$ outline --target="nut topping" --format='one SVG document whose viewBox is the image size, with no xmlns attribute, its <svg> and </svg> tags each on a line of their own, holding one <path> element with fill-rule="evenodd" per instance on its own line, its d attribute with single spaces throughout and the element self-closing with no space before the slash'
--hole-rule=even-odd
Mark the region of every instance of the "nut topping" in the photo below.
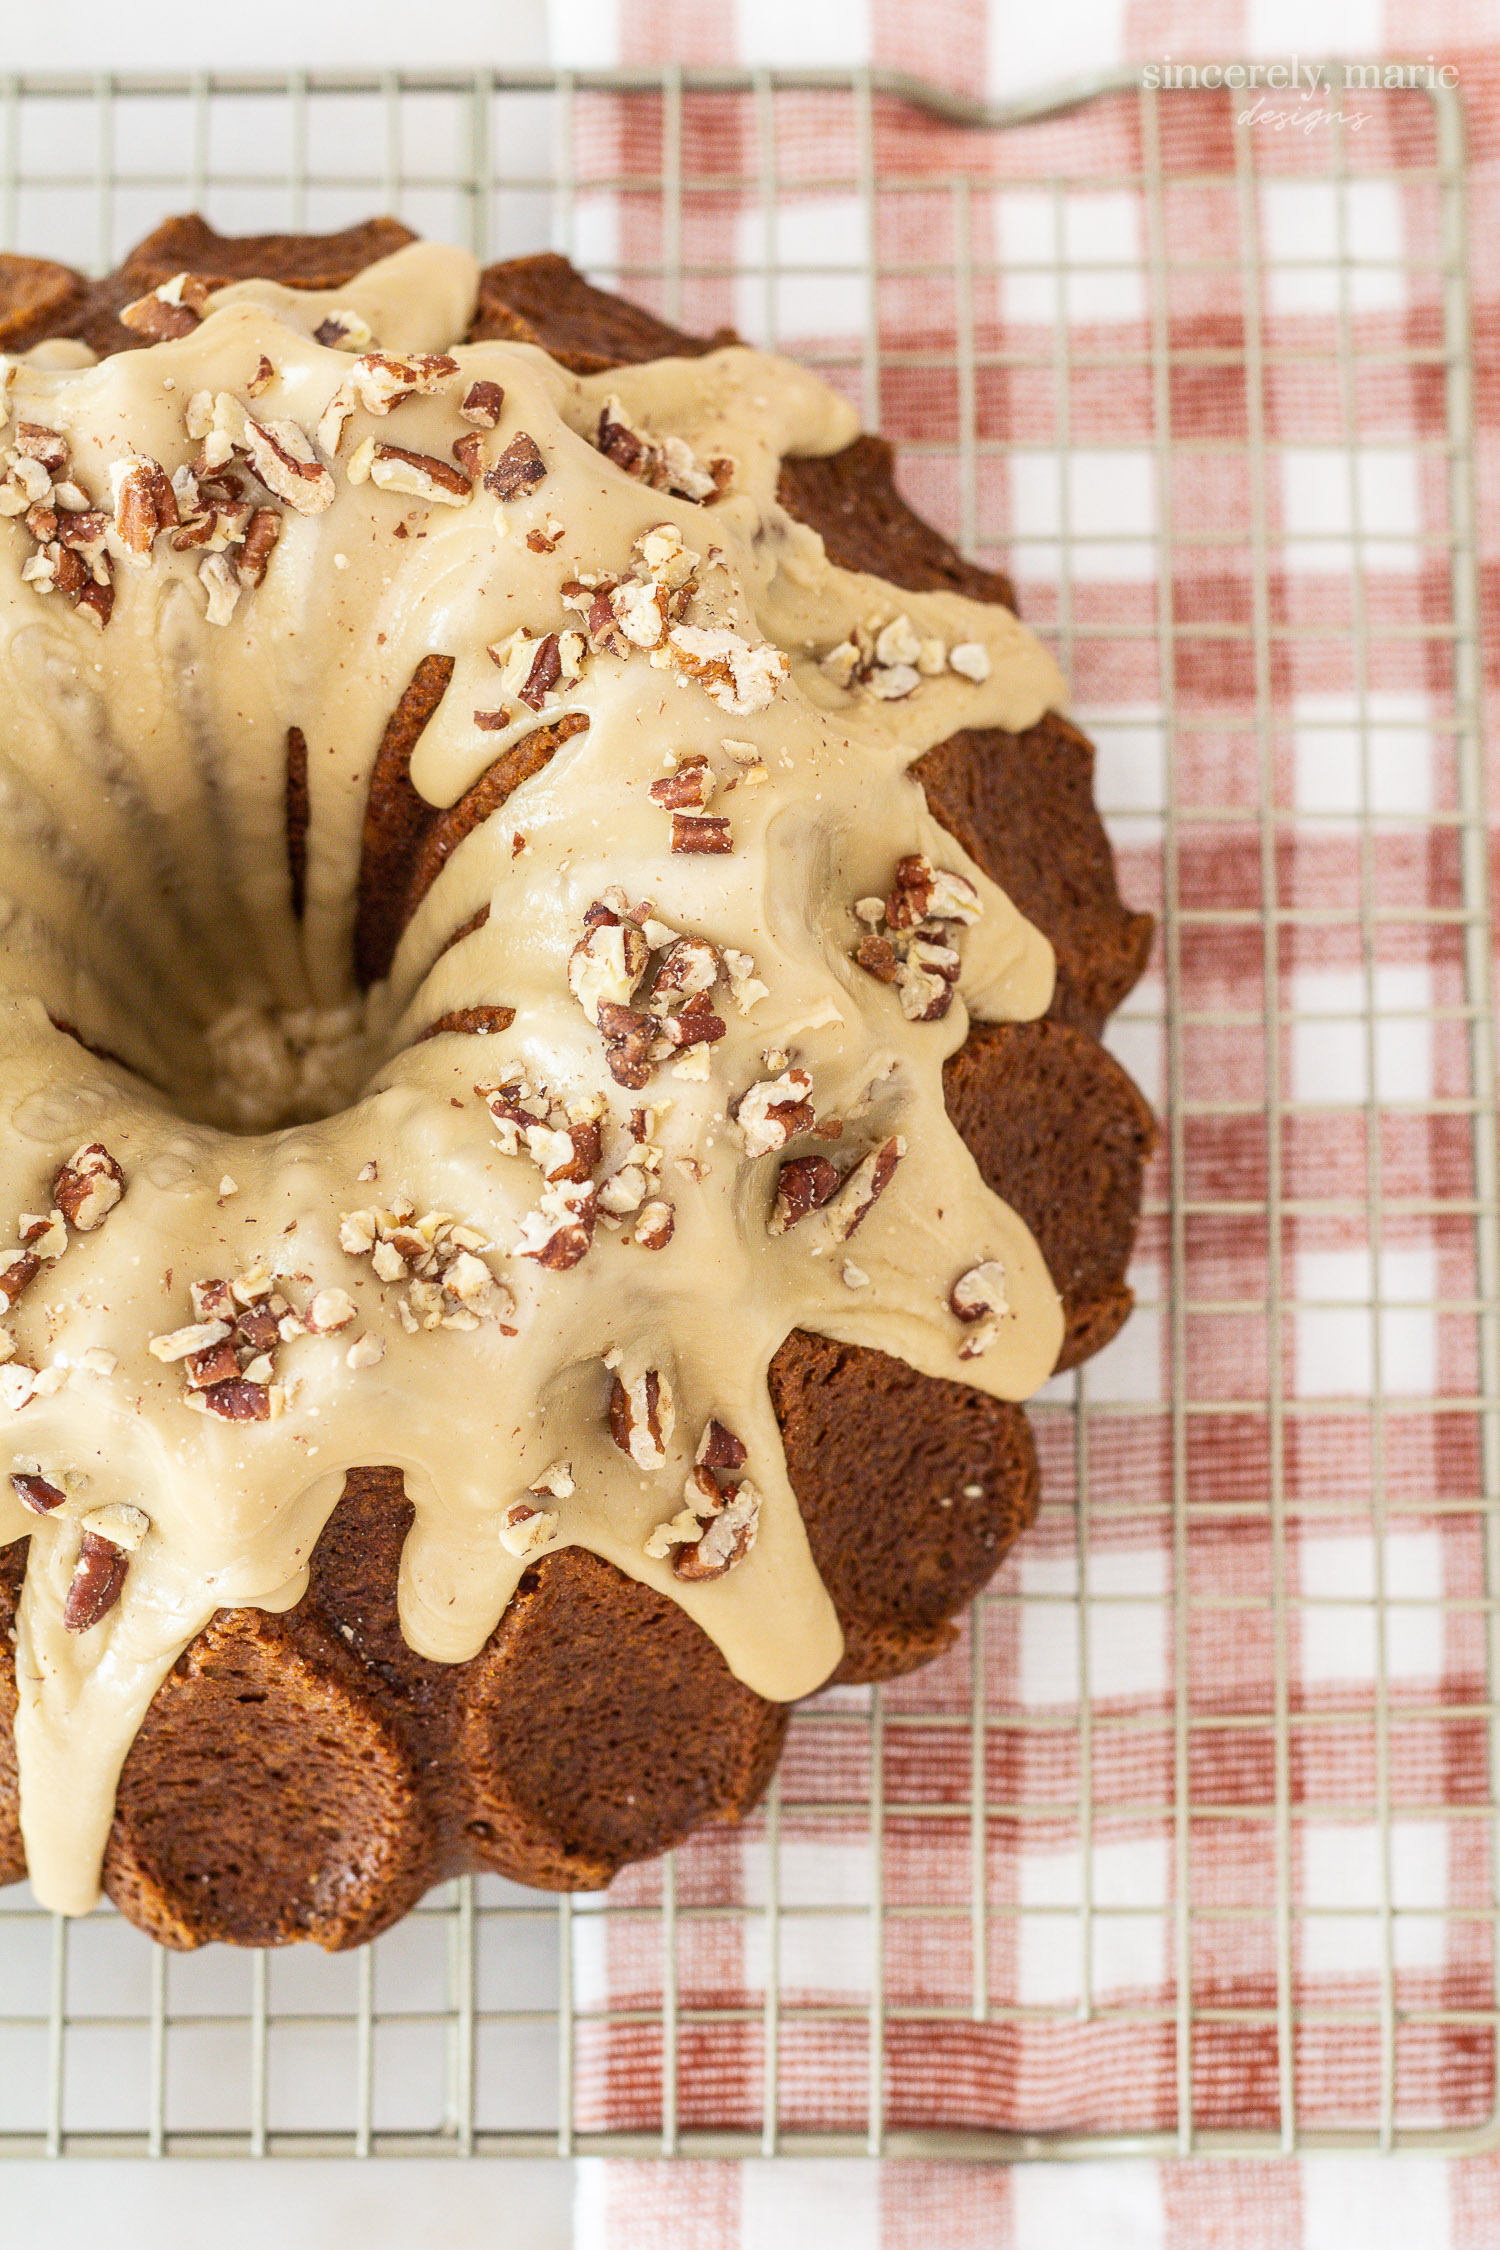
<svg viewBox="0 0 1500 2250">
<path fill-rule="evenodd" d="M 116 533 L 131 560 L 143 564 L 149 561 L 155 539 L 164 531 L 178 527 L 180 516 L 172 485 L 160 463 L 139 454 L 131 460 L 113 464 L 110 471 Z"/>
<path fill-rule="evenodd" d="M 555 1539 L 561 1519 L 556 1511 L 540 1509 L 526 1501 L 516 1501 L 509 1506 L 502 1518 L 498 1534 L 501 1545 L 513 1556 L 523 1558 L 541 1549 Z"/>
<path fill-rule="evenodd" d="M 840 1187 L 842 1177 L 832 1162 L 822 1156 L 810 1155 L 789 1160 L 780 1167 L 772 1212 L 768 1222 L 768 1231 L 774 1235 L 782 1234 L 814 1210 L 827 1204 Z"/>
<path fill-rule="evenodd" d="M 906 1143 L 901 1136 L 891 1136 L 847 1175 L 836 1197 L 828 1206 L 826 1224 L 835 1241 L 850 1239 L 889 1184 L 899 1162 L 906 1154 Z"/>
<path fill-rule="evenodd" d="M 682 761 L 673 773 L 650 784 L 648 794 L 655 804 L 667 810 L 701 809 L 708 804 L 714 792 L 715 777 L 707 758 L 701 754 L 693 754 Z"/>
<path fill-rule="evenodd" d="M 22 1251 L 0 1270 L 0 1315 L 9 1313 L 41 1268 L 42 1260 L 31 1251 Z"/>
<path fill-rule="evenodd" d="M 82 1145 L 56 1175 L 52 1190 L 53 1200 L 78 1233 L 94 1232 L 120 1201 L 125 1187 L 125 1174 L 107 1149 L 99 1142 Z"/>
<path fill-rule="evenodd" d="M 289 420 L 279 420 L 262 426 L 245 414 L 243 422 L 243 443 L 250 465 L 266 488 L 300 514 L 313 515 L 324 512 L 332 503 L 336 492 L 331 474 L 318 460 L 310 440 L 299 425 Z"/>
<path fill-rule="evenodd" d="M 644 1472 L 652 1473 L 663 1467 L 675 1426 L 675 1404 L 670 1385 L 657 1369 L 650 1369 L 626 1385 L 616 1374 L 612 1385 L 609 1407 L 609 1429 L 616 1445 Z"/>
<path fill-rule="evenodd" d="M 480 429 L 492 430 L 498 426 L 504 402 L 504 389 L 496 381 L 476 380 L 469 388 L 458 407 L 460 416 Z"/>
<path fill-rule="evenodd" d="M 519 431 L 484 474 L 484 489 L 501 501 L 509 501 L 528 494 L 537 488 L 547 475 L 546 464 L 533 438 L 527 432 Z"/>
<path fill-rule="evenodd" d="M 472 480 L 461 468 L 434 456 L 373 439 L 365 439 L 350 458 L 346 474 L 351 485 L 371 481 L 379 488 L 451 506 L 465 506 L 472 496 Z"/>
<path fill-rule="evenodd" d="M 733 844 L 729 821 L 725 816 L 701 815 L 673 812 L 670 849 L 675 853 L 724 855 L 732 852 Z"/>
<path fill-rule="evenodd" d="M 955 1281 L 949 1295 L 949 1309 L 970 1330 L 958 1344 L 958 1357 L 967 1360 L 979 1357 L 998 1339 L 1001 1321 L 1010 1311 L 1004 1266 L 999 1260 L 987 1260 L 969 1269 Z"/>
<path fill-rule="evenodd" d="M 91 1530 L 82 1531 L 79 1554 L 63 1607 L 63 1625 L 68 1632 L 80 1633 L 95 1626 L 119 1600 L 128 1571 L 128 1556 L 114 1541 Z"/>
<path fill-rule="evenodd" d="M 191 333 L 200 323 L 207 306 L 209 291 L 207 282 L 198 276 L 184 272 L 173 277 L 148 294 L 129 303 L 117 314 L 120 322 L 153 343 L 174 340 Z"/>
<path fill-rule="evenodd" d="M 795 1134 L 812 1129 L 816 1117 L 810 1099 L 812 1079 L 804 1069 L 793 1067 L 774 1080 L 761 1081 L 751 1087 L 740 1099 L 733 1114 L 747 1157 L 755 1158 L 783 1147 Z"/>
<path fill-rule="evenodd" d="M 671 1240 L 675 1229 L 675 1212 L 672 1204 L 656 1198 L 642 1205 L 635 1223 L 633 1238 L 638 1247 L 652 1251 L 664 1249 Z"/>
<path fill-rule="evenodd" d="M 65 1504 L 67 1495 L 63 1489 L 50 1481 L 38 1472 L 20 1471 L 11 1473 L 10 1482 L 22 1505 L 33 1514 L 45 1516 Z"/>
</svg>

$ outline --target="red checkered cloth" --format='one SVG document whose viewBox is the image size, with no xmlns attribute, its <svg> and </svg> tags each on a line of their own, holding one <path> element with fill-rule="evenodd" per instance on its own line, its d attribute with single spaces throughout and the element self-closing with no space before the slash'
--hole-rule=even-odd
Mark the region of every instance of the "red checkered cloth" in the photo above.
<svg viewBox="0 0 1500 2250">
<path fill-rule="evenodd" d="M 679 1852 L 674 1869 L 634 1868 L 575 1915 L 576 2124 L 596 2130 L 777 2132 L 1065 2135 L 1440 2134 L 1483 2144 L 1497 2106 L 1493 1855 L 1474 1136 L 1476 1094 L 1462 734 L 1468 710 L 1451 549 L 1462 532 L 1441 138 L 1422 92 L 1323 95 L 1255 94 L 1127 91 L 1008 133 L 970 133 L 883 97 L 870 108 L 879 280 L 870 299 L 860 109 L 845 90 L 774 97 L 775 220 L 762 207 L 766 109 L 750 97 L 688 94 L 682 107 L 681 300 L 666 294 L 674 224 L 660 197 L 613 184 L 660 173 L 666 104 L 581 96 L 577 253 L 601 276 L 702 330 L 724 323 L 824 365 L 898 444 L 911 499 L 1018 580 L 1022 612 L 1060 648 L 1098 756 L 1128 899 L 1164 917 L 1155 959 L 1110 1041 L 1174 1124 L 1153 1171 L 1134 1278 L 1141 1307 L 1117 1344 L 1037 1405 L 1047 1503 L 953 1653 L 909 1681 L 818 1696 L 794 1720 L 775 1812 Z M 1419 2154 L 1394 2167 L 1338 2155 L 1227 2162 L 581 2164 L 579 2245 L 1152 2246 L 1488 2245 L 1500 2239 L 1500 2168 L 1486 2157 Z M 1457 67 L 1469 129 L 1480 584 L 1500 566 L 1500 409 L 1485 348 L 1499 316 L 1500 79 L 1493 9 L 1277 0 L 1052 10 L 836 0 L 806 12 L 631 0 L 599 62 L 872 62 L 992 94 L 1129 59 L 1414 52 Z M 1500 666 L 1500 615 L 1484 599 L 1483 696 Z M 985 1818 L 971 1817 L 977 1688 Z"/>
</svg>

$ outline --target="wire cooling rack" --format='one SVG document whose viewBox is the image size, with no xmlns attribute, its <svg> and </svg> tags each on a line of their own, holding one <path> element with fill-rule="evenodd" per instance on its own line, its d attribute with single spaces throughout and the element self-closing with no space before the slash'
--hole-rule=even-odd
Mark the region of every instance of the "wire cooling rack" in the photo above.
<svg viewBox="0 0 1500 2250">
<path fill-rule="evenodd" d="M 824 1694 L 798 1713 L 781 1779 L 751 1828 L 626 1875 L 603 1900 L 557 1901 L 489 1880 L 450 1886 L 365 1952 L 166 1956 L 107 1913 L 71 1926 L 0 1894 L 0 2150 L 10 2153 L 1080 2152 L 1487 2144 L 1496 2122 L 1494 1683 L 1500 1307 L 1461 110 L 1450 92 L 1375 93 L 1282 135 L 1226 97 L 1107 80 L 1001 113 L 878 74 L 693 72 L 0 81 L 0 241 L 99 268 L 172 208 L 199 207 L 225 230 L 336 226 L 383 207 L 491 257 L 550 245 L 672 317 L 793 347 L 900 441 L 906 488 L 972 552 L 1007 565 L 1076 684 L 1130 896 L 1162 918 L 1153 970 L 1110 1034 L 1165 1119 L 1135 1276 L 1141 1308 L 1115 1347 L 1036 1404 L 1048 1499 L 950 1657 L 909 1683 Z M 913 2038 L 961 2043 L 977 2027 L 1017 2082 L 981 2114 L 959 2068 L 947 2106 L 907 2066 Z"/>
</svg>

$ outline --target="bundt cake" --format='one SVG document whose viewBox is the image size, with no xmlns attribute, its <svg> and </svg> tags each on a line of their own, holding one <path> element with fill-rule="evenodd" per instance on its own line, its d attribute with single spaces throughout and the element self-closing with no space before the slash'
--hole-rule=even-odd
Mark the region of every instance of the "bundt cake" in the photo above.
<svg viewBox="0 0 1500 2250">
<path fill-rule="evenodd" d="M 172 220 L 100 283 L 35 259 L 0 269 L 0 1616 L 0 1875 L 77 1914 L 100 1893 L 164 1944 L 364 1941 L 456 1871 L 583 1889 L 758 1799 L 795 1700 L 827 1682 L 890 1678 L 933 1656 L 1037 1504 L 1037 1462 L 1020 1400 L 1116 1332 L 1152 1118 L 1097 1034 L 1143 966 L 1150 922 L 1123 907 L 1060 676 L 995 577 L 963 559 L 897 497 L 888 448 L 815 376 L 733 341 L 685 336 L 544 255 L 488 268 L 383 219 L 329 238 L 234 240 Z"/>
</svg>

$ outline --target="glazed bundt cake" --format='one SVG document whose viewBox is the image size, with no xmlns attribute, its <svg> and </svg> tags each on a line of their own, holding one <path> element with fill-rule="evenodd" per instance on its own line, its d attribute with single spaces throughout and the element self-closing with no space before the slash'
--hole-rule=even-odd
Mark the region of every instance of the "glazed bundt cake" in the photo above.
<svg viewBox="0 0 1500 2250">
<path fill-rule="evenodd" d="M 362 1942 L 456 1871 L 575 1889 L 754 1804 L 775 1763 L 790 1703 L 826 1682 L 890 1678 L 933 1656 L 1037 1504 L 1037 1462 L 1020 1400 L 1117 1330 L 1152 1118 L 1097 1035 L 1142 968 L 1151 927 L 1123 907 L 1061 679 L 997 578 L 964 560 L 897 497 L 888 449 L 813 375 L 733 342 L 685 336 L 544 256 L 487 268 L 382 220 L 334 237 L 236 240 L 173 220 L 100 283 L 33 259 L 0 259 L 0 1532 L 0 1872 L 67 1913 L 109 1897 L 163 1943 Z"/>
</svg>

